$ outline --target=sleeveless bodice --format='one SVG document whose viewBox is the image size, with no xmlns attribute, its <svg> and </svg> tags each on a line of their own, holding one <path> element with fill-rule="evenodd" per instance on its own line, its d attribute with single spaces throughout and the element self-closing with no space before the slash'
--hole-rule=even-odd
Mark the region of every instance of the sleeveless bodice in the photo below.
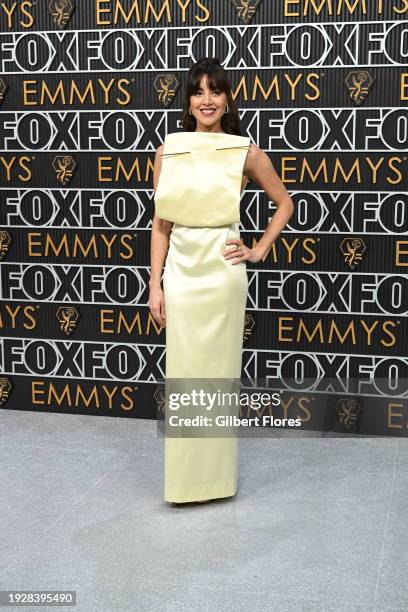
<svg viewBox="0 0 408 612">
<path fill-rule="evenodd" d="M 220 133 L 204 132 L 179 132 L 169 134 L 165 137 L 160 175 L 155 195 L 155 207 L 157 217 L 183 225 L 197 227 L 212 227 L 230 224 L 240 220 L 241 183 L 246 156 L 250 147 L 250 137 Z"/>
</svg>

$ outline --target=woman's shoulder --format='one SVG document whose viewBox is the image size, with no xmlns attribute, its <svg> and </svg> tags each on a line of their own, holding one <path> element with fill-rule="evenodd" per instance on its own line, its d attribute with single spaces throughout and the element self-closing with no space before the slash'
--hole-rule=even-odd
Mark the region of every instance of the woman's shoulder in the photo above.
<svg viewBox="0 0 408 612">
<path fill-rule="evenodd" d="M 263 151 L 262 150 L 256 143 L 255 143 L 251 141 L 250 143 L 250 147 L 249 151 L 252 155 L 256 155 Z"/>
<path fill-rule="evenodd" d="M 264 151 L 257 144 L 253 142 L 250 142 L 250 147 L 249 147 L 247 159 L 251 159 L 252 161 L 256 163 L 258 161 L 266 155 Z"/>
<path fill-rule="evenodd" d="M 245 175 L 251 179 L 255 179 L 263 172 L 268 172 L 273 165 L 271 160 L 268 154 L 260 147 L 252 141 L 245 162 L 244 171 Z"/>
</svg>

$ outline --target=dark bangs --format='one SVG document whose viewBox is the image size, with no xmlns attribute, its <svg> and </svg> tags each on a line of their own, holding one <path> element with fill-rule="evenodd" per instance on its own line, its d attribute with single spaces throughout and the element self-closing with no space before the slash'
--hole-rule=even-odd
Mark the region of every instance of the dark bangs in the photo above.
<svg viewBox="0 0 408 612">
<path fill-rule="evenodd" d="M 196 95 L 200 87 L 200 83 L 203 76 L 206 75 L 209 88 L 213 91 L 219 90 L 228 96 L 230 89 L 230 85 L 225 71 L 219 63 L 209 61 L 196 66 L 196 69 L 192 69 L 191 77 L 187 83 L 187 95 L 189 99 L 191 95 Z"/>
<path fill-rule="evenodd" d="M 207 79 L 208 85 L 211 91 L 218 90 L 226 94 L 229 112 L 224 114 L 221 120 L 221 125 L 225 133 L 232 134 L 241 135 L 240 123 L 238 110 L 235 102 L 232 96 L 231 85 L 226 71 L 221 65 L 220 61 L 216 58 L 203 57 L 199 60 L 189 69 L 185 86 L 185 90 L 182 117 L 182 123 L 184 131 L 195 131 L 197 124 L 195 117 L 189 113 L 190 101 L 190 97 L 197 94 L 203 75 L 207 75 Z"/>
</svg>

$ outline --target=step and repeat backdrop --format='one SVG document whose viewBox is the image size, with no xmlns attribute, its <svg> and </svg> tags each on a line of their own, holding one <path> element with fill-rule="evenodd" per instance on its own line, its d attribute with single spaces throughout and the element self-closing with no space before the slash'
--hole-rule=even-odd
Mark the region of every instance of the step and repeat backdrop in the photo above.
<svg viewBox="0 0 408 612">
<path fill-rule="evenodd" d="M 408 182 L 408 0 L 25 0 L 0 2 L 0 406 L 7 409 L 47 411 L 153 419 L 162 398 L 157 382 L 165 376 L 165 332 L 150 315 L 148 305 L 151 221 L 154 211 L 152 175 L 155 151 L 168 132 L 180 131 L 183 86 L 189 66 L 204 54 L 217 56 L 228 71 L 241 116 L 242 132 L 266 151 L 295 203 L 294 216 L 263 262 L 248 265 L 249 286 L 244 343 L 242 379 L 271 381 L 274 387 L 284 389 L 290 379 L 293 391 L 274 415 L 302 419 L 304 429 L 406 436 L 408 431 Z M 247 185 L 241 204 L 242 235 L 247 246 L 256 244 L 276 207 L 254 182 Z"/>
</svg>

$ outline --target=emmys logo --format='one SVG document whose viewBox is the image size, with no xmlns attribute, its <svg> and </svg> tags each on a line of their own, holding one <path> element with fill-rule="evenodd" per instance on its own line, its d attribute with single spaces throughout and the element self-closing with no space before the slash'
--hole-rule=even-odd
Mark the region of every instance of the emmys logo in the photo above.
<svg viewBox="0 0 408 612">
<path fill-rule="evenodd" d="M 354 423 L 358 420 L 358 416 L 361 412 L 361 408 L 355 399 L 343 399 L 338 402 L 337 407 L 337 411 L 339 418 L 340 423 L 347 429 L 349 430 Z"/>
<path fill-rule="evenodd" d="M 351 71 L 347 76 L 345 80 L 345 84 L 351 98 L 354 102 L 357 105 L 361 104 L 366 98 L 371 87 L 373 83 L 374 79 L 369 72 L 364 70 L 358 71 Z"/>
<path fill-rule="evenodd" d="M 158 99 L 164 106 L 168 106 L 171 102 L 177 90 L 179 83 L 175 75 L 170 73 L 165 75 L 158 75 L 155 79 L 153 84 L 158 95 Z"/>
<path fill-rule="evenodd" d="M 11 384 L 8 378 L 0 378 L 0 406 L 4 405 L 7 401 L 9 397 L 11 389 Z"/>
<path fill-rule="evenodd" d="M 75 7 L 75 3 L 74 0 L 51 0 L 48 6 L 54 22 L 60 29 L 64 28 L 68 22 L 72 14 Z"/>
<path fill-rule="evenodd" d="M 245 314 L 244 325 L 244 341 L 248 339 L 251 336 L 255 323 L 251 315 L 249 314 Z"/>
<path fill-rule="evenodd" d="M 51 164 L 56 172 L 57 179 L 64 185 L 68 183 L 71 179 L 73 175 L 76 168 L 76 164 L 72 156 L 67 155 L 63 156 L 56 156 Z"/>
<path fill-rule="evenodd" d="M 9 249 L 11 244 L 11 238 L 7 231 L 3 230 L 0 230 L 0 261 L 5 257 L 8 252 Z"/>
<path fill-rule="evenodd" d="M 5 97 L 6 92 L 8 88 L 8 86 L 4 79 L 0 78 L 0 104 L 2 103 Z"/>
<path fill-rule="evenodd" d="M 261 0 L 233 0 L 233 3 L 237 11 L 238 16 L 244 23 L 248 23 L 253 17 L 261 2 Z"/>
<path fill-rule="evenodd" d="M 340 248 L 344 257 L 345 263 L 348 264 L 351 269 L 354 269 L 361 261 L 364 253 L 366 249 L 365 245 L 362 239 L 358 238 L 346 238 L 341 242 Z"/>
<path fill-rule="evenodd" d="M 66 335 L 70 335 L 74 330 L 77 324 L 79 317 L 79 313 L 72 305 L 67 307 L 60 307 L 56 314 L 57 319 L 60 324 L 60 328 Z"/>
</svg>

